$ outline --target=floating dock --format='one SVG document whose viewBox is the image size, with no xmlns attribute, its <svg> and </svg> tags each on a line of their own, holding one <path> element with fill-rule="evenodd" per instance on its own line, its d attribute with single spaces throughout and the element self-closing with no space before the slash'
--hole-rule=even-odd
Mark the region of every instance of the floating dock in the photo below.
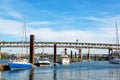
<svg viewBox="0 0 120 80">
<path fill-rule="evenodd" d="M 10 70 L 10 68 L 8 64 L 0 64 L 0 71 L 9 70 Z"/>
</svg>

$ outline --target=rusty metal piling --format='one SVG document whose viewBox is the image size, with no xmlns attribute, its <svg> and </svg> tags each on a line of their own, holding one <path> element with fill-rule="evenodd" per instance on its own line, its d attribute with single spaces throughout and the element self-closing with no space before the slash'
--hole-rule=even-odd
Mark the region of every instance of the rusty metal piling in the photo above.
<svg viewBox="0 0 120 80">
<path fill-rule="evenodd" d="M 58 63 L 56 61 L 56 60 L 57 48 L 57 44 L 54 44 L 54 64 Z"/>
<path fill-rule="evenodd" d="M 73 62 L 73 58 L 72 53 L 73 53 L 71 49 L 71 61 L 69 62 Z"/>
<path fill-rule="evenodd" d="M 90 60 L 90 49 L 88 47 L 88 53 L 87 58 L 89 62 Z"/>
<path fill-rule="evenodd" d="M 31 62 L 34 66 L 34 35 L 30 35 L 30 64 Z"/>
</svg>

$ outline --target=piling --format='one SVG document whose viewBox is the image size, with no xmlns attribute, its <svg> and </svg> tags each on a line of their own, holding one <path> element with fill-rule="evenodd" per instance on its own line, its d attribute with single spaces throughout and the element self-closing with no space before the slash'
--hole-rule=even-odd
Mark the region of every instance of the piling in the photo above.
<svg viewBox="0 0 120 80">
<path fill-rule="evenodd" d="M 82 49 L 80 47 L 79 52 L 79 56 L 81 62 L 82 60 Z"/>
<path fill-rule="evenodd" d="M 90 49 L 88 47 L 88 53 L 87 58 L 89 62 L 90 60 Z"/>
<path fill-rule="evenodd" d="M 71 51 L 71 58 L 70 62 L 73 62 L 72 55 L 72 49 Z"/>
<path fill-rule="evenodd" d="M 65 47 L 65 55 L 67 55 L 67 49 Z"/>
<path fill-rule="evenodd" d="M 58 63 L 56 61 L 56 60 L 57 48 L 57 44 L 54 44 L 54 64 Z"/>
<path fill-rule="evenodd" d="M 31 62 L 34 66 L 34 35 L 30 35 L 30 64 Z"/>
</svg>

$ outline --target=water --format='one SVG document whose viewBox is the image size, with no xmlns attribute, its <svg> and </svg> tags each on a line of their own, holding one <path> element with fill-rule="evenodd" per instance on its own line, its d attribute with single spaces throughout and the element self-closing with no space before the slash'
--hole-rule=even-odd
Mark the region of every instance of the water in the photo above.
<svg viewBox="0 0 120 80">
<path fill-rule="evenodd" d="M 2 79 L 11 80 L 120 80 L 120 64 L 110 64 L 106 61 L 102 62 L 103 61 L 97 61 L 95 62 L 80 62 L 74 63 L 67 65 L 61 65 L 59 64 L 55 66 L 54 65 L 47 67 L 40 67 L 34 66 L 36 67 L 32 69 L 22 70 L 12 70 L 1 72 L 1 75 Z"/>
</svg>

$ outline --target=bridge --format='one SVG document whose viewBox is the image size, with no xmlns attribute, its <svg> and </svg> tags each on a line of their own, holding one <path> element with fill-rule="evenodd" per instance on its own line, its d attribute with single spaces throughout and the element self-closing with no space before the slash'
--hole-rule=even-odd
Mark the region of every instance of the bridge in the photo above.
<svg viewBox="0 0 120 80">
<path fill-rule="evenodd" d="M 88 43 L 74 42 L 34 42 L 34 48 L 44 48 L 42 47 L 47 48 L 54 48 L 56 44 L 56 48 L 65 48 L 65 50 L 68 48 L 78 49 L 80 51 L 78 52 L 81 60 L 82 60 L 82 50 L 83 48 L 88 49 L 88 57 L 89 55 L 88 59 L 89 61 L 90 57 L 90 49 L 108 49 L 108 53 L 111 54 L 111 51 L 114 50 L 119 49 L 120 51 L 120 48 L 117 46 L 120 46 L 120 45 L 116 44 L 106 43 Z M 21 42 L 7 42 L 4 41 L 0 42 L 0 51 L 1 53 L 1 48 L 22 48 L 22 47 L 26 48 L 30 48 L 30 42 L 23 42 L 25 43 Z M 53 53 L 56 54 L 56 52 Z M 71 53 L 72 55 L 72 50 Z"/>
<path fill-rule="evenodd" d="M 74 42 L 34 42 L 34 47 L 37 48 L 47 47 L 48 48 L 53 48 L 55 43 L 57 46 L 57 48 L 73 48 L 78 49 L 82 48 L 97 49 L 117 49 L 118 48 L 120 51 L 120 48 L 116 47 L 116 46 L 120 46 L 120 43 L 119 45 L 115 44 L 105 43 L 88 43 Z M 21 42 L 0 42 L 0 48 L 15 48 L 26 47 L 30 47 L 30 42 L 23 42 L 25 43 Z"/>
<path fill-rule="evenodd" d="M 88 60 L 90 60 L 90 51 L 91 47 L 93 49 L 108 49 L 109 51 L 109 53 L 110 55 L 113 49 L 119 49 L 120 51 L 119 45 L 120 47 L 120 45 L 116 44 L 104 43 L 87 43 L 73 42 L 34 42 L 34 35 L 30 35 L 30 42 L 8 42 L 4 41 L 0 42 L 0 51 L 1 53 L 1 48 L 18 48 L 23 47 L 30 48 L 30 63 L 34 64 L 34 48 L 41 48 L 43 47 L 54 48 L 54 63 L 56 63 L 56 52 L 57 54 L 56 48 L 65 48 L 65 54 L 67 54 L 67 48 L 74 48 L 79 50 L 79 56 L 81 62 L 82 60 L 82 48 L 87 48 L 88 50 Z M 72 50 L 71 52 L 71 60 L 72 58 Z M 76 56 L 76 53 L 75 54 Z"/>
</svg>

